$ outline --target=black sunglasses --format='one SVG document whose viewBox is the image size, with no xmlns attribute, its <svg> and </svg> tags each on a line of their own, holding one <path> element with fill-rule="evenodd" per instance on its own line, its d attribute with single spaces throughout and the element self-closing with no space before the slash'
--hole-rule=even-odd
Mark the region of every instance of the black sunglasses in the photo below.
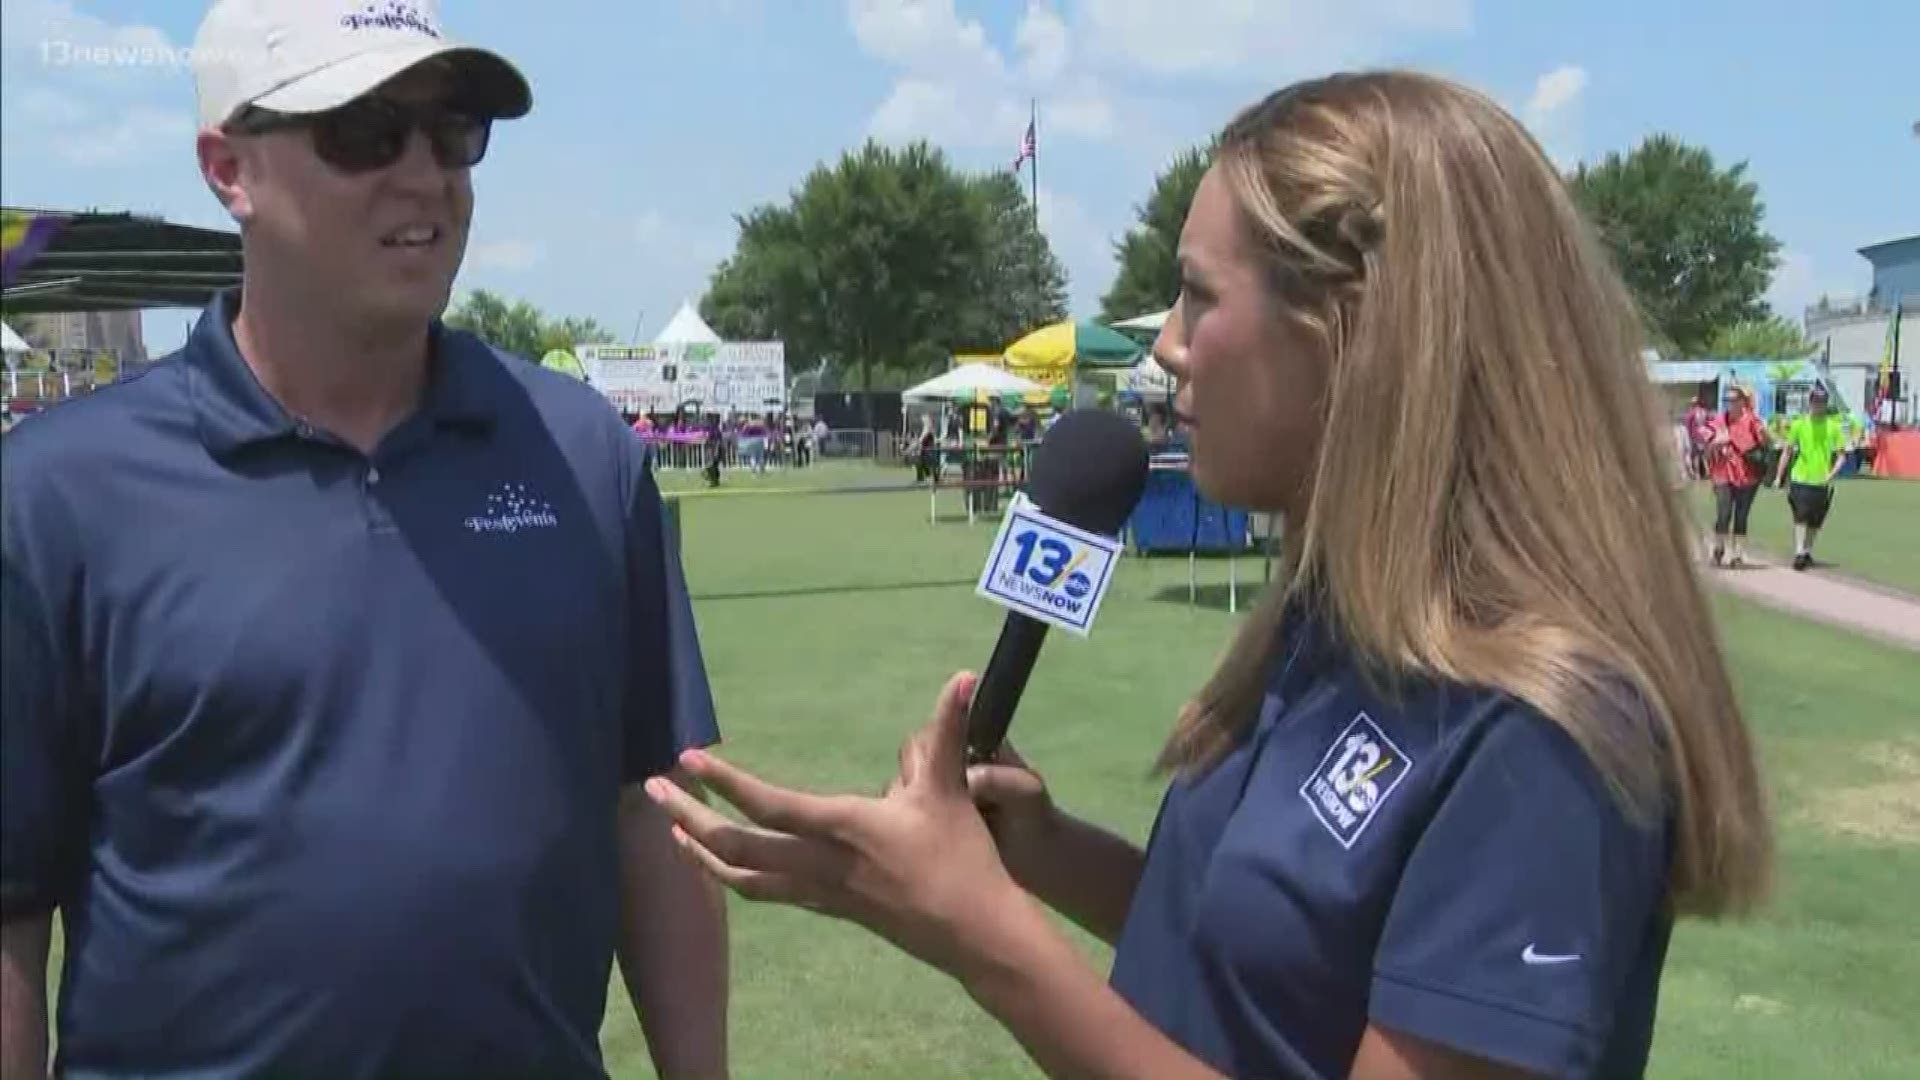
<svg viewBox="0 0 1920 1080">
<path fill-rule="evenodd" d="M 415 128 L 427 135 L 436 162 L 445 170 L 470 169 L 484 157 L 490 139 L 491 117 L 447 104 L 412 106 L 376 95 L 367 95 L 331 110 L 310 114 L 288 114 L 250 107 L 227 126 L 231 132 L 250 134 L 304 128 L 309 130 L 316 155 L 341 173 L 361 173 L 386 168 L 400 159 Z"/>
</svg>

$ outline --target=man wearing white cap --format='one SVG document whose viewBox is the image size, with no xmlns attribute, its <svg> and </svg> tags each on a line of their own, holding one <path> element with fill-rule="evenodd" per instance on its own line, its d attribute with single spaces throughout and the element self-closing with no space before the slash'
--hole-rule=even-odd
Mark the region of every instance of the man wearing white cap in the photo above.
<svg viewBox="0 0 1920 1080">
<path fill-rule="evenodd" d="M 469 233 L 472 169 L 486 152 L 493 122 L 530 111 L 528 84 L 507 60 L 444 38 L 431 3 L 220 0 L 195 41 L 201 172 L 244 238 L 244 285 L 211 305 L 180 352 L 138 377 L 57 407 L 6 443 L 0 599 L 0 1030 L 5 1078 L 46 1074 L 46 966 L 54 911 L 66 931 L 57 1069 L 63 1076 L 604 1077 L 598 1037 L 615 955 L 662 1077 L 725 1076 L 726 929 L 719 895 L 676 853 L 667 822 L 638 786 L 718 734 L 692 611 L 642 447 L 599 394 L 440 323 Z"/>
</svg>

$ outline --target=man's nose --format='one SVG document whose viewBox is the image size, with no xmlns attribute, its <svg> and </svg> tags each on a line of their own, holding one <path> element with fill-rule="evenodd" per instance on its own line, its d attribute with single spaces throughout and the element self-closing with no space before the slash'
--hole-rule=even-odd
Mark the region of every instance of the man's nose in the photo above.
<svg viewBox="0 0 1920 1080">
<path fill-rule="evenodd" d="M 445 187 L 449 172 L 440 165 L 434 153 L 431 140 L 425 132 L 416 127 L 408 133 L 407 140 L 400 156 L 389 169 L 390 177 L 394 182 L 412 190 L 437 192 Z"/>
</svg>

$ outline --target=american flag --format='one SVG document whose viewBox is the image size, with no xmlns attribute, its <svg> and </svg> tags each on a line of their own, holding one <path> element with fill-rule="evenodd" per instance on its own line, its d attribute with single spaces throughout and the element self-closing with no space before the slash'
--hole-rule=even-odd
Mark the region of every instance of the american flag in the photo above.
<svg viewBox="0 0 1920 1080">
<path fill-rule="evenodd" d="M 1025 162 L 1036 155 L 1036 133 L 1034 124 L 1031 120 L 1022 139 L 1020 150 L 1012 166 L 1013 170 L 1018 171 Z"/>
</svg>

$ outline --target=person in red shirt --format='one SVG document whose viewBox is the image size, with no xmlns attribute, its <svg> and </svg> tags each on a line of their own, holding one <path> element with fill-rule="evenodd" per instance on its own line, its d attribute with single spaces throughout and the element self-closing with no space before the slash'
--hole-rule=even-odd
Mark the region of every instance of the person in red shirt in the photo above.
<svg viewBox="0 0 1920 1080">
<path fill-rule="evenodd" d="M 1764 425 L 1753 411 L 1750 391 L 1738 385 L 1729 388 L 1726 411 L 1712 418 L 1706 452 L 1708 474 L 1714 488 L 1716 509 L 1712 563 L 1718 567 L 1730 557 L 1732 567 L 1744 566 L 1749 513 L 1763 475 L 1771 439 Z"/>
</svg>

